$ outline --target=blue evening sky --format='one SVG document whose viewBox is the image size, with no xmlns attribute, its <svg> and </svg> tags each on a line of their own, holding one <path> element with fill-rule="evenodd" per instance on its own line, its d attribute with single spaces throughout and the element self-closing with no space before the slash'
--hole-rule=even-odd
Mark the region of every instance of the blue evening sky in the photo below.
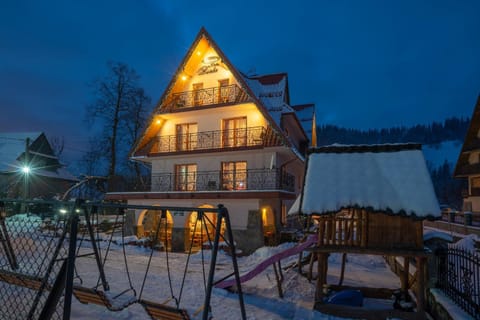
<svg viewBox="0 0 480 320">
<path fill-rule="evenodd" d="M 141 75 L 141 83 L 154 102 L 158 100 L 201 26 L 205 27 L 235 66 L 245 72 L 254 70 L 259 74 L 288 71 L 292 104 L 312 102 L 317 105 L 317 122 L 362 129 L 429 123 L 453 116 L 470 116 L 480 90 L 480 1 L 447 0 L 362 0 L 272 1 L 250 0 L 246 1 L 92 0 L 73 1 L 67 0 L 0 0 L 0 131 L 44 131 L 50 136 L 64 137 L 70 160 L 80 156 L 91 133 L 84 123 L 85 106 L 91 101 L 91 88 L 86 84 L 97 77 L 106 74 L 106 61 L 124 61 Z"/>
</svg>

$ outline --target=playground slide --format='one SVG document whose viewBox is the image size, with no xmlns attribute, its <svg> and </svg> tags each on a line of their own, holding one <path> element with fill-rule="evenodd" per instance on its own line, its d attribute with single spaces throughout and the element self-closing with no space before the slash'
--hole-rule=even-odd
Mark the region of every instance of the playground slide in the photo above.
<svg viewBox="0 0 480 320">
<path fill-rule="evenodd" d="M 303 242 L 295 246 L 278 253 L 270 257 L 258 264 L 255 268 L 244 274 L 239 278 L 241 283 L 245 282 L 253 278 L 259 274 L 263 271 L 269 266 L 287 257 L 300 253 L 317 242 L 317 235 L 311 235 Z M 236 284 L 235 278 L 222 281 L 216 284 L 215 287 L 224 289 L 232 286 Z"/>
</svg>

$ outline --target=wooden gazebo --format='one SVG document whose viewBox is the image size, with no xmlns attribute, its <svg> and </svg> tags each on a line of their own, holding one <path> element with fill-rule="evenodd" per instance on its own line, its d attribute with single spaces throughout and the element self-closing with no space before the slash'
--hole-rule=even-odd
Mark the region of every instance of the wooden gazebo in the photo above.
<svg viewBox="0 0 480 320">
<path fill-rule="evenodd" d="M 315 300 L 315 308 L 323 312 L 342 316 L 368 318 L 398 316 L 398 310 L 392 310 L 387 312 L 369 311 L 359 308 L 330 305 L 325 303 L 324 289 L 327 284 L 328 259 L 329 253 L 354 253 L 404 257 L 404 271 L 401 281 L 403 290 L 409 290 L 408 275 L 408 268 L 410 259 L 416 259 L 417 275 L 417 313 L 408 315 L 407 318 L 422 318 L 424 314 L 426 273 L 424 271 L 428 253 L 423 244 L 423 219 L 434 219 L 440 216 L 440 210 L 422 152 L 420 144 L 386 144 L 382 145 L 335 145 L 311 149 L 308 156 L 302 193 L 290 212 L 308 215 L 318 224 L 318 244 L 310 250 L 316 254 L 318 270 Z M 360 288 L 364 296 L 374 296 L 379 294 L 372 288 Z"/>
</svg>

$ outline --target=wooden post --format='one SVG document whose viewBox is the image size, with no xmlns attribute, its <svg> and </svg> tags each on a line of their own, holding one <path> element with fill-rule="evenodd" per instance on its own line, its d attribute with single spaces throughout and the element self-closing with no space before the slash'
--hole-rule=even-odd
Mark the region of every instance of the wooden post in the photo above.
<svg viewBox="0 0 480 320">
<path fill-rule="evenodd" d="M 425 308 L 425 271 L 424 273 L 425 265 L 425 257 L 418 257 L 416 258 L 417 262 L 417 295 L 417 312 L 424 312 Z"/>
<path fill-rule="evenodd" d="M 325 232 L 325 220 L 323 217 L 319 219 L 319 223 L 318 238 L 318 246 L 322 246 L 324 244 Z"/>
<path fill-rule="evenodd" d="M 317 253 L 317 281 L 316 285 L 315 302 L 315 306 L 320 305 L 324 303 L 324 295 L 323 288 L 326 283 L 326 272 L 325 268 L 327 255 L 324 253 Z"/>
<path fill-rule="evenodd" d="M 367 239 L 368 225 L 367 227 L 368 221 L 368 215 L 366 211 L 364 210 L 361 211 L 362 219 L 362 228 L 361 247 L 366 247 L 367 245 Z"/>
<path fill-rule="evenodd" d="M 401 287 L 402 291 L 406 292 L 409 288 L 409 268 L 410 262 L 409 257 L 403 257 L 404 259 L 403 271 L 401 281 Z"/>
<path fill-rule="evenodd" d="M 281 298 L 285 297 L 283 295 L 282 284 L 283 276 L 281 273 L 281 266 L 279 261 L 278 269 L 277 271 L 277 267 L 276 263 L 273 263 L 273 267 L 277 283 L 277 287 L 279 296 Z"/>
</svg>

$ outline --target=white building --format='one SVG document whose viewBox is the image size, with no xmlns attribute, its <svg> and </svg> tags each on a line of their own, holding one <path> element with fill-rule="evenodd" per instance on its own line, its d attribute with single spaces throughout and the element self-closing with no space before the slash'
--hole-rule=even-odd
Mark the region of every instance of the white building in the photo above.
<svg viewBox="0 0 480 320">
<path fill-rule="evenodd" d="M 151 165 L 151 191 L 145 192 L 108 193 L 107 199 L 125 200 L 130 204 L 195 207 L 215 207 L 222 203 L 229 211 L 237 246 L 247 253 L 267 243 L 273 243 L 278 240 L 280 227 L 286 222 L 286 214 L 302 187 L 304 170 L 304 154 L 310 143 L 315 140 L 314 104 L 294 106 L 290 104 L 287 73 L 282 73 L 259 76 L 247 76 L 238 71 L 230 62 L 204 28 L 202 28 L 181 63 L 150 117 L 144 133 L 131 150 L 131 159 Z M 168 231 L 161 234 L 160 238 L 168 239 L 173 251 L 182 251 L 188 249 L 190 239 L 194 237 L 196 246 L 206 240 L 206 232 L 193 234 L 196 212 L 183 216 L 170 211 L 165 222 Z M 137 236 L 148 236 L 160 219 L 155 213 L 136 211 Z"/>
</svg>

